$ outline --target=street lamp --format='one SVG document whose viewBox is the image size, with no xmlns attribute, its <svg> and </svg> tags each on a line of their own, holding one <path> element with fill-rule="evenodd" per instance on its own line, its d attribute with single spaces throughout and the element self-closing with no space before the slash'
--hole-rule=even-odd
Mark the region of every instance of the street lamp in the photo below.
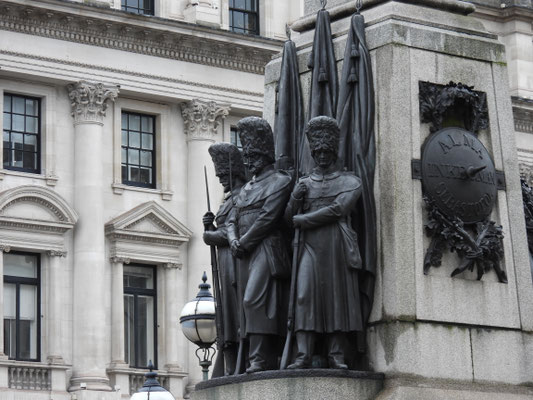
<svg viewBox="0 0 533 400">
<path fill-rule="evenodd" d="M 154 366 L 150 360 L 148 366 L 150 371 L 145 374 L 146 379 L 144 383 L 142 388 L 136 393 L 132 396 L 130 400 L 175 400 L 174 396 L 160 385 L 156 378 L 157 378 L 157 373 L 153 371 Z"/>
<path fill-rule="evenodd" d="M 207 276 L 205 271 L 202 278 L 203 283 L 199 285 L 200 290 L 195 299 L 187 303 L 183 308 L 180 317 L 180 323 L 184 334 L 188 340 L 199 346 L 195 353 L 202 368 L 203 376 L 203 380 L 207 380 L 209 369 L 212 363 L 212 359 L 215 353 L 215 349 L 212 346 L 216 339 L 216 330 L 215 315 L 216 315 L 214 298 L 209 289 L 212 285 L 206 284 Z"/>
</svg>

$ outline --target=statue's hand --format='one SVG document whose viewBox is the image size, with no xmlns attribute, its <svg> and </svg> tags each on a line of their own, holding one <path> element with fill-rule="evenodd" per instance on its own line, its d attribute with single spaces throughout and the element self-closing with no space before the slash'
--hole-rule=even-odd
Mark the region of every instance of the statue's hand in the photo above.
<svg viewBox="0 0 533 400">
<path fill-rule="evenodd" d="M 231 251 L 234 257 L 241 258 L 243 257 L 245 252 L 241 245 L 239 241 L 240 240 L 234 240 L 232 241 L 231 246 Z"/>
<path fill-rule="evenodd" d="M 297 215 L 293 216 L 293 224 L 295 228 L 299 228 L 301 229 L 303 228 L 304 220 L 305 220 L 303 215 Z"/>
<path fill-rule="evenodd" d="M 202 220 L 204 227 L 205 230 L 210 230 L 208 229 L 212 226 L 215 219 L 215 215 L 211 212 L 206 212 L 208 213 L 205 213 L 202 219 Z"/>
<path fill-rule="evenodd" d="M 303 199 L 308 190 L 307 186 L 302 182 L 299 182 L 295 187 L 293 191 L 293 196 L 296 200 L 300 200 Z"/>
</svg>

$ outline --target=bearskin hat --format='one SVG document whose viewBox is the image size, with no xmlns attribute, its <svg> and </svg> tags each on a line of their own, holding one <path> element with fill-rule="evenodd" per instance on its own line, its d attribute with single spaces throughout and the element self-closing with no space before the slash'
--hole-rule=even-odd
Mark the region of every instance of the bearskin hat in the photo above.
<svg viewBox="0 0 533 400">
<path fill-rule="evenodd" d="M 247 117 L 240 120 L 237 125 L 237 129 L 243 146 L 243 152 L 246 154 L 259 154 L 265 156 L 269 161 L 274 162 L 274 141 L 271 127 L 267 121 L 258 117 Z"/>
<path fill-rule="evenodd" d="M 211 145 L 208 149 L 208 151 L 213 161 L 215 168 L 216 175 L 229 175 L 229 169 L 230 155 L 231 157 L 231 170 L 233 177 L 239 177 L 245 181 L 245 170 L 241 153 L 235 145 L 223 142 L 219 142 Z"/>
<path fill-rule="evenodd" d="M 307 125 L 305 132 L 308 139 L 310 148 L 312 153 L 319 150 L 328 150 L 337 155 L 339 143 L 340 131 L 337 123 L 335 119 L 325 116 L 319 116 L 310 120 Z"/>
</svg>

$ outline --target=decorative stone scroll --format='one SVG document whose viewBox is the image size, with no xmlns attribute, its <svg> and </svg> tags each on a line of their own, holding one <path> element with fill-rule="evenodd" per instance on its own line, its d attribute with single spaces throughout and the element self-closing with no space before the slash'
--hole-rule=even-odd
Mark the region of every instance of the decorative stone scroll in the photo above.
<svg viewBox="0 0 533 400">
<path fill-rule="evenodd" d="M 189 138 L 189 140 L 212 140 L 221 121 L 229 114 L 230 106 L 228 105 L 222 105 L 212 101 L 208 102 L 196 99 L 181 104 L 182 115 L 184 120 L 185 131 Z"/>
<path fill-rule="evenodd" d="M 107 86 L 101 83 L 95 83 L 84 81 L 80 81 L 74 84 L 69 84 L 67 88 L 71 102 L 72 111 L 71 114 L 74 118 L 74 123 L 103 123 L 103 118 L 106 114 L 107 100 L 114 100 L 118 95 L 119 90 L 118 86 Z"/>
</svg>

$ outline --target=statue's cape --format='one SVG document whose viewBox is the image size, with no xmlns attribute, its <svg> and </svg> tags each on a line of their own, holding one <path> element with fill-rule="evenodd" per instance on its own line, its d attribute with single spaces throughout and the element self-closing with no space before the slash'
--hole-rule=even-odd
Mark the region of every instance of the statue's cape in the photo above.
<svg viewBox="0 0 533 400">
<path fill-rule="evenodd" d="M 237 196 L 236 206 L 240 208 L 248 207 L 264 200 L 270 196 L 288 187 L 291 183 L 292 178 L 290 174 L 284 171 L 272 169 L 261 174 L 247 183 L 245 185 L 241 190 L 238 197 Z"/>
<path fill-rule="evenodd" d="M 361 185 L 361 180 L 355 176 L 352 172 L 336 171 L 323 175 L 314 171 L 311 175 L 300 179 L 308 188 L 308 192 L 306 195 L 306 199 L 311 199 L 329 197 L 334 197 L 342 193 L 357 190 Z M 322 186 L 322 180 L 328 181 L 328 185 Z"/>
</svg>

